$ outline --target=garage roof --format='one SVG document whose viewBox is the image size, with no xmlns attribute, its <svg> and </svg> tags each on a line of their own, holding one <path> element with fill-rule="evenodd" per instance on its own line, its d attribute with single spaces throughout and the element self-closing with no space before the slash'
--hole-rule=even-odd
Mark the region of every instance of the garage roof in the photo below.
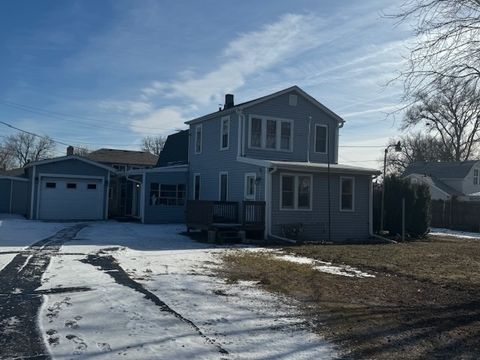
<svg viewBox="0 0 480 360">
<path fill-rule="evenodd" d="M 32 162 L 26 165 L 25 168 L 27 168 L 33 166 L 41 165 L 51 163 L 64 161 L 71 160 L 78 160 L 89 164 L 95 166 L 99 167 L 112 172 L 116 172 L 116 169 L 113 168 L 88 159 L 80 156 L 72 155 L 68 155 L 70 156 L 66 156 L 54 158 Z"/>
</svg>

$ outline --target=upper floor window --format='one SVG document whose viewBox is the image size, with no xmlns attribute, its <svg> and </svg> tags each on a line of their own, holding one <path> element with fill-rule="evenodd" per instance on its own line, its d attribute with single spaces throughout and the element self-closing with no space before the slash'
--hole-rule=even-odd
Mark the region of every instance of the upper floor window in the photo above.
<svg viewBox="0 0 480 360">
<path fill-rule="evenodd" d="M 479 171 L 478 169 L 474 169 L 473 178 L 473 183 L 474 185 L 478 185 L 479 183 Z"/>
<path fill-rule="evenodd" d="M 281 174 L 281 181 L 280 206 L 281 210 L 312 210 L 312 175 L 299 175 Z"/>
<path fill-rule="evenodd" d="M 257 117 L 255 116 L 250 118 L 249 127 L 249 147 L 254 148 L 274 150 L 285 151 L 292 151 L 293 147 L 293 121 L 289 120 L 267 118 Z"/>
<path fill-rule="evenodd" d="M 221 120 L 221 124 L 220 143 L 220 148 L 221 150 L 225 150 L 229 148 L 229 142 L 230 122 L 230 118 L 228 117 L 223 117 Z"/>
<path fill-rule="evenodd" d="M 326 125 L 316 124 L 315 127 L 315 153 L 327 153 L 328 139 L 328 128 Z"/>
<path fill-rule="evenodd" d="M 354 211 L 354 183 L 354 177 L 340 177 L 340 211 Z"/>
<path fill-rule="evenodd" d="M 200 124 L 201 125 L 197 125 L 195 129 L 195 152 L 196 154 L 200 154 L 202 151 L 202 125 Z"/>
</svg>

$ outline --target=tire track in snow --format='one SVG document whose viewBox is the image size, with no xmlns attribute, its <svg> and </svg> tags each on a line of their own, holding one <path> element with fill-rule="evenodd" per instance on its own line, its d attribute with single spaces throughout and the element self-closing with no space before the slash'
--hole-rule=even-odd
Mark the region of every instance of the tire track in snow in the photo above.
<svg viewBox="0 0 480 360">
<path fill-rule="evenodd" d="M 75 237 L 77 233 L 88 225 L 78 224 L 59 231 L 55 235 L 39 241 L 30 246 L 25 250 L 19 253 L 0 272 L 0 358 L 5 359 L 25 358 L 50 359 L 39 328 L 37 320 L 42 302 L 42 297 L 45 292 L 36 293 L 35 290 L 42 285 L 42 277 L 50 262 L 51 256 L 56 255 L 63 244 Z"/>
<path fill-rule="evenodd" d="M 183 322 L 190 326 L 208 343 L 216 347 L 219 353 L 226 355 L 230 353 L 226 350 L 213 339 L 204 334 L 196 324 L 183 316 L 171 308 L 158 297 L 148 290 L 141 284 L 133 280 L 118 263 L 113 256 L 102 256 L 98 254 L 92 254 L 81 260 L 81 262 L 95 266 L 113 278 L 117 284 L 125 286 L 143 294 L 145 298 L 151 301 L 156 305 L 160 307 L 161 311 L 168 312 Z"/>
</svg>

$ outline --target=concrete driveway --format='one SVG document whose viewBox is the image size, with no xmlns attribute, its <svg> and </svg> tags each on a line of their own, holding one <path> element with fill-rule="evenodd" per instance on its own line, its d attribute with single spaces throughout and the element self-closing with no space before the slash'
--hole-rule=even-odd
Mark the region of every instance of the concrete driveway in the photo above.
<svg viewBox="0 0 480 360">
<path fill-rule="evenodd" d="M 0 220 L 0 358 L 70 359 L 83 358 L 106 359 L 331 359 L 335 354 L 332 346 L 306 329 L 305 322 L 288 303 L 288 299 L 280 299 L 260 290 L 252 283 L 227 284 L 212 271 L 219 263 L 219 255 L 227 249 L 197 242 L 180 234 L 185 228 L 181 225 L 149 225 L 109 222 L 68 224 L 45 223 L 12 218 Z"/>
</svg>

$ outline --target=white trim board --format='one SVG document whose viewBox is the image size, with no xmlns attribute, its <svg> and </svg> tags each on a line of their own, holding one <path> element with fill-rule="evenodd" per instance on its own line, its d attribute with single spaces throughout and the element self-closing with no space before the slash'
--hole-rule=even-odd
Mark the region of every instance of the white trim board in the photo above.
<svg viewBox="0 0 480 360">
<path fill-rule="evenodd" d="M 238 110 L 242 110 L 256 105 L 293 91 L 295 91 L 303 97 L 314 105 L 334 118 L 339 124 L 344 125 L 342 124 L 346 121 L 333 111 L 329 109 L 296 85 L 290 87 L 268 95 L 235 106 L 229 109 L 223 110 L 220 112 L 208 114 L 198 118 L 193 119 L 189 121 L 185 122 L 185 124 L 189 125 L 214 118 L 216 118 L 219 114 L 226 115 Z"/>
<path fill-rule="evenodd" d="M 99 167 L 112 172 L 116 174 L 117 170 L 113 168 L 99 163 L 88 159 L 86 158 L 74 155 L 68 155 L 70 156 L 66 156 L 49 159 L 32 162 L 26 165 L 25 168 L 27 168 L 31 166 L 38 166 L 46 164 L 64 161 L 73 160 L 78 160 L 89 164 L 95 166 Z"/>
</svg>

